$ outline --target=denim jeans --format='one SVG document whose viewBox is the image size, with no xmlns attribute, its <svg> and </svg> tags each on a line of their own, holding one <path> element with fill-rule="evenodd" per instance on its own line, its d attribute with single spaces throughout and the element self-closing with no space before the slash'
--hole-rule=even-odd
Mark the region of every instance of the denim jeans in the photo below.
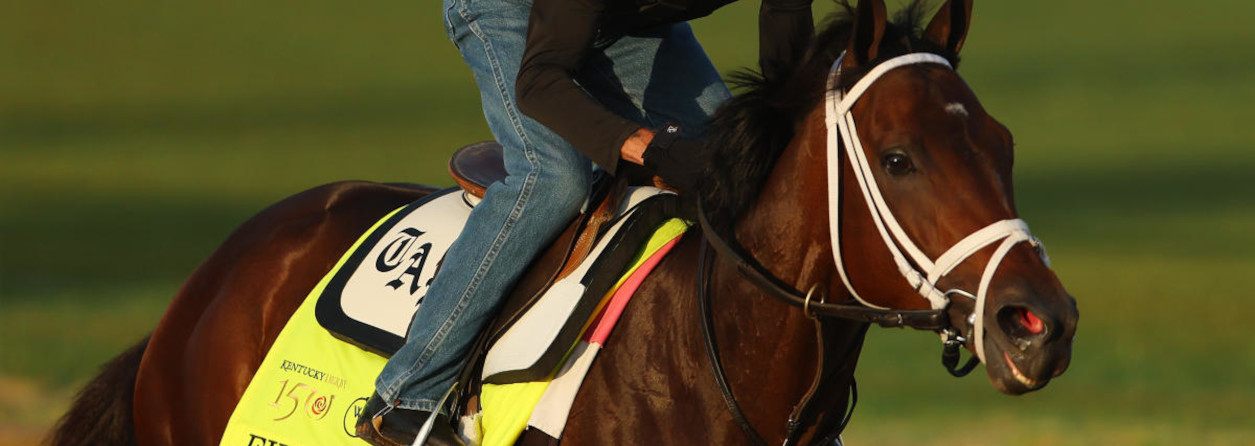
<svg viewBox="0 0 1255 446">
<path fill-rule="evenodd" d="M 435 411 L 436 402 L 453 382 L 475 337 L 494 316 L 501 301 L 535 256 L 554 238 L 579 211 L 588 193 L 593 171 L 593 163 L 560 137 L 518 111 L 514 96 L 516 78 L 524 48 L 530 5 L 530 0 L 444 0 L 444 20 L 450 37 L 475 75 L 486 120 L 497 141 L 503 146 L 507 178 L 488 187 L 484 198 L 471 212 L 465 228 L 453 244 L 409 328 L 405 345 L 390 359 L 376 381 L 376 390 L 390 406 L 414 410 Z M 656 128 L 668 122 L 680 123 L 690 137 L 700 135 L 705 121 L 730 94 L 686 23 L 648 29 L 598 44 L 575 77 L 581 87 L 611 110 L 646 127 Z"/>
</svg>

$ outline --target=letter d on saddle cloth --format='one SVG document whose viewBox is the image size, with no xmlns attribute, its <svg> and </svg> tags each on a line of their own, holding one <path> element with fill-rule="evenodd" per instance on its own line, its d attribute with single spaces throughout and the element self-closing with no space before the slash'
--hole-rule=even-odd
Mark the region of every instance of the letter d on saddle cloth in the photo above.
<svg viewBox="0 0 1255 446">
<path fill-rule="evenodd" d="M 572 222 L 535 261 L 508 296 L 493 323 L 480 336 L 459 378 L 459 389 L 475 389 L 467 384 L 494 343 L 529 344 L 527 349 L 510 348 L 512 354 L 488 367 L 485 374 L 487 382 L 504 383 L 537 380 L 550 373 L 578 338 L 580 329 L 592 314 L 602 294 L 610 288 L 657 226 L 680 211 L 677 196 L 654 188 L 628 189 L 624 183 L 599 174 L 583 213 Z M 471 207 L 479 201 L 488 185 L 506 176 L 499 145 L 492 141 L 463 146 L 450 160 L 449 171 L 464 192 L 456 195 L 457 188 L 438 192 L 400 210 L 385 220 L 333 277 L 317 303 L 316 314 L 319 323 L 337 337 L 387 358 L 402 346 L 410 319 L 447 249 L 457 235 Z M 566 297 L 557 313 L 543 315 L 547 328 L 542 339 L 520 340 L 517 332 L 533 332 L 524 317 L 559 282 L 577 284 L 578 295 Z M 524 327 L 510 329 L 523 320 Z M 552 303 L 541 307 L 554 308 Z"/>
</svg>

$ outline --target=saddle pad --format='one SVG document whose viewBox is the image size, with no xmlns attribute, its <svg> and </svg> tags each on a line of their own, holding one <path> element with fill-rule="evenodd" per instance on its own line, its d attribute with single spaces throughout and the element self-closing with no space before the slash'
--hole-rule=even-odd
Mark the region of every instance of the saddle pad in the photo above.
<svg viewBox="0 0 1255 446">
<path fill-rule="evenodd" d="M 406 332 L 448 250 L 463 228 L 471 210 L 471 206 L 459 189 L 453 188 L 434 193 L 400 209 L 386 218 L 366 235 L 361 244 L 350 252 L 343 266 L 333 276 L 318 300 L 315 313 L 319 323 L 341 339 L 388 358 L 404 344 Z M 675 197 L 658 188 L 640 187 L 628 193 L 614 215 L 626 216 L 616 228 L 635 228 L 636 215 L 644 202 L 655 196 Z M 608 231 L 596 246 L 622 264 L 643 240 L 638 227 L 628 242 L 637 243 L 624 253 L 605 248 L 617 246 L 625 241 L 622 237 L 614 237 L 615 230 Z M 590 280 L 594 275 L 588 273 L 598 255 L 591 254 L 572 277 Z M 548 344 L 560 333 L 548 333 L 548 336 L 536 336 L 523 340 L 530 344 Z M 551 312 L 546 314 L 548 325 L 569 330 L 569 324 L 564 325 Z M 610 275 L 604 286 L 613 283 L 623 266 L 618 264 L 618 270 L 605 273 Z M 570 290 L 572 284 L 559 282 L 554 288 Z M 579 325 L 586 321 L 588 314 L 580 314 L 585 318 L 572 323 Z M 555 364 L 558 358 L 551 355 L 546 359 Z M 535 376 L 521 376 L 527 381 Z M 569 344 L 558 351 L 559 356 Z"/>
<path fill-rule="evenodd" d="M 609 292 L 601 299 L 596 312 L 597 316 L 584 327 L 580 340 L 568 353 L 561 368 L 543 380 L 502 385 L 484 384 L 481 390 L 481 446 L 511 446 L 526 428 L 538 429 L 552 439 L 559 438 L 579 388 L 597 353 L 604 344 L 630 299 L 643 281 L 676 244 L 689 226 L 680 219 L 672 219 L 660 226 L 632 261 L 632 265 Z"/>
<path fill-rule="evenodd" d="M 499 384 L 534 381 L 549 375 L 561 362 L 562 358 L 577 340 L 582 329 L 594 312 L 604 293 L 616 283 L 639 250 L 654 233 L 655 229 L 673 215 L 676 196 L 651 187 L 641 187 L 630 191 L 617 213 L 620 217 L 598 241 L 592 251 L 573 272 L 555 283 L 511 326 L 496 340 L 485 357 L 482 374 L 484 382 Z"/>
<path fill-rule="evenodd" d="M 349 251 L 343 266 L 335 272 L 319 298 L 316 310 L 317 320 L 323 327 L 347 341 L 386 357 L 396 352 L 403 344 L 412 316 L 419 306 L 448 249 L 461 231 L 471 210 L 459 189 L 451 188 L 430 195 L 398 210 L 387 217 L 365 235 L 361 243 Z"/>
<path fill-rule="evenodd" d="M 354 424 L 374 390 L 374 380 L 387 362 L 385 358 L 344 341 L 343 336 L 332 333 L 320 326 L 321 322 L 317 315 L 333 282 L 355 261 L 361 263 L 360 253 L 383 238 L 378 236 L 399 221 L 405 212 L 413 211 L 420 203 L 398 209 L 384 217 L 354 243 L 307 296 L 285 325 L 248 385 L 229 420 L 220 445 L 336 445 L 353 446 L 363 444 L 354 435 Z M 445 191 L 427 201 L 460 198 Z"/>
<path fill-rule="evenodd" d="M 315 317 L 316 303 L 335 276 L 370 235 L 397 214 L 398 210 L 383 219 L 359 239 L 307 296 L 286 324 L 250 382 L 230 418 L 220 444 L 224 446 L 253 445 L 298 445 L 359 446 L 363 444 L 354 434 L 354 425 L 368 398 L 374 390 L 374 380 L 386 362 L 384 358 L 342 341 L 321 327 Z"/>
</svg>

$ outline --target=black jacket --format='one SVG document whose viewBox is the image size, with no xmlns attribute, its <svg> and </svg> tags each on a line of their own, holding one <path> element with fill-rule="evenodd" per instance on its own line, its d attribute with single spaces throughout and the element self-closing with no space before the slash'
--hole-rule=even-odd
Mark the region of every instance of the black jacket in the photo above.
<svg viewBox="0 0 1255 446">
<path fill-rule="evenodd" d="M 609 173 L 615 173 L 623 142 L 641 126 L 606 109 L 577 86 L 573 80 L 582 60 L 600 36 L 629 33 L 633 30 L 685 21 L 703 17 L 734 0 L 534 0 L 531 12 L 526 46 L 516 85 L 516 99 L 522 112 L 555 131 Z M 813 33 L 811 0 L 763 0 L 759 16 L 760 64 L 766 69 L 787 63 L 800 57 Z"/>
</svg>

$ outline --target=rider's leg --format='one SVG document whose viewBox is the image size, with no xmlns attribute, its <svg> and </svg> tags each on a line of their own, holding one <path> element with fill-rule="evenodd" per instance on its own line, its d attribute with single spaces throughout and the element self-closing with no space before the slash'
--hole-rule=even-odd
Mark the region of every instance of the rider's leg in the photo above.
<svg viewBox="0 0 1255 446">
<path fill-rule="evenodd" d="M 518 112 L 514 99 L 514 85 L 525 37 L 529 5 L 520 2 L 445 0 L 446 20 L 451 36 L 476 77 L 490 129 L 506 149 L 507 181 L 490 186 L 485 198 L 472 213 L 462 237 L 455 242 L 410 329 L 406 344 L 389 362 L 376 382 L 377 390 L 389 403 L 404 409 L 433 410 L 434 401 L 449 387 L 465 352 L 480 328 L 489 320 L 502 297 L 527 264 L 578 210 L 587 192 L 591 169 L 590 162 L 554 133 Z M 618 39 L 590 60 L 579 78 L 581 85 L 610 108 L 653 128 L 672 121 L 682 123 L 691 137 L 698 135 L 705 119 L 729 94 L 686 24 L 660 27 Z"/>
<path fill-rule="evenodd" d="M 523 49 L 529 10 L 525 3 L 494 0 L 444 0 L 450 35 L 475 75 L 489 127 L 505 149 L 507 180 L 489 186 L 483 201 L 475 207 L 461 236 L 454 242 L 409 329 L 406 345 L 390 359 L 376 382 L 377 391 L 387 403 L 403 409 L 434 411 L 434 403 L 450 386 L 472 341 L 494 314 L 500 301 L 536 254 L 565 226 L 581 207 L 591 182 L 592 163 L 550 130 L 518 112 L 514 99 L 515 81 Z"/>
</svg>

